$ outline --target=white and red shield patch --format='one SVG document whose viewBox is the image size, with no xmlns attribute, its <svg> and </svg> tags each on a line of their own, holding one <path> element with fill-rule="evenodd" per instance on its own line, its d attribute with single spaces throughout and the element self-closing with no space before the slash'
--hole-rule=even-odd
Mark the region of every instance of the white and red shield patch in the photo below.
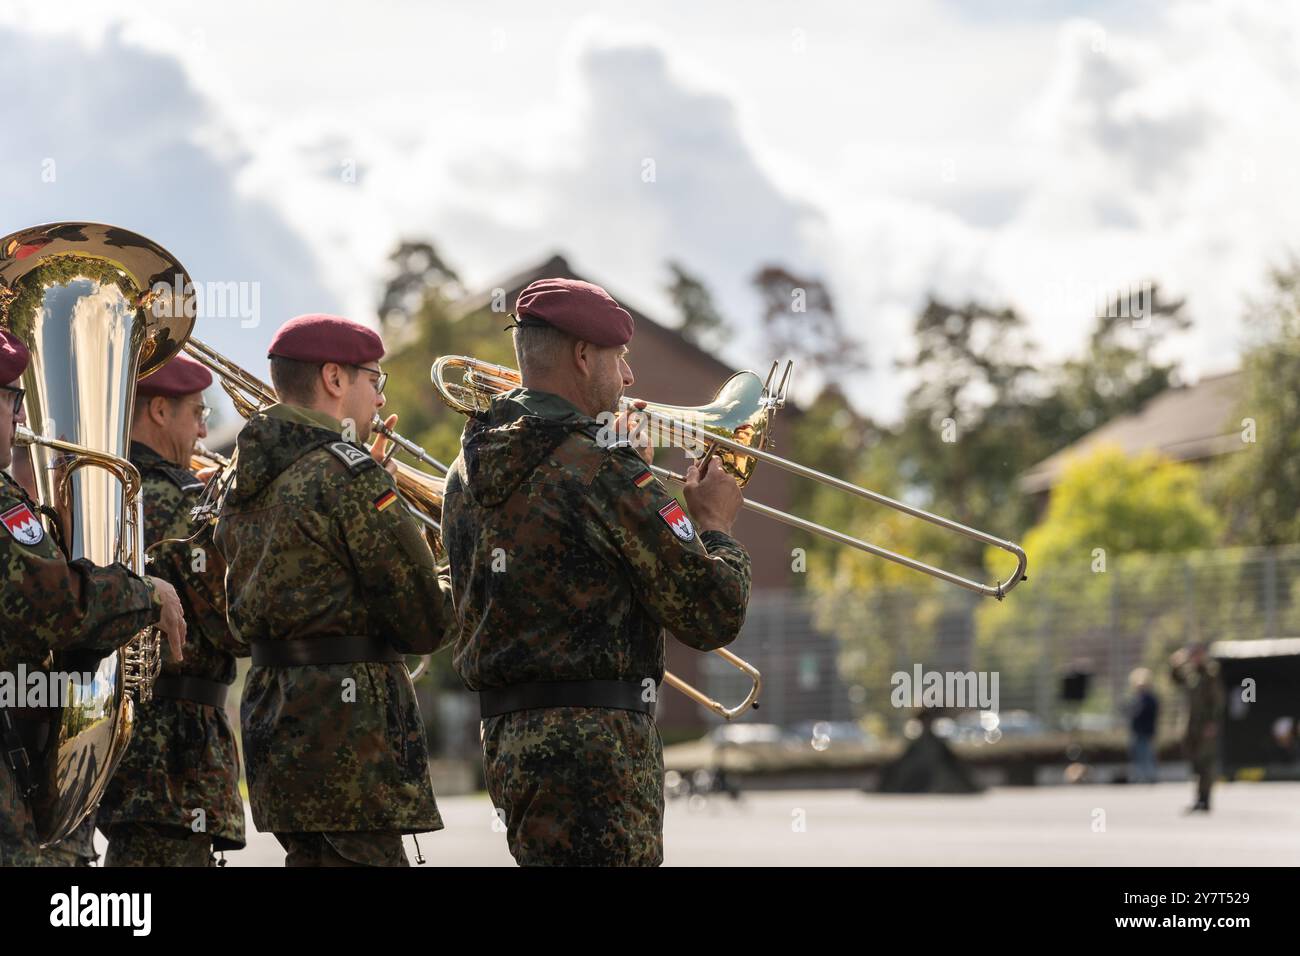
<svg viewBox="0 0 1300 956">
<path fill-rule="evenodd" d="M 0 520 L 15 540 L 22 544 L 30 546 L 40 543 L 44 536 L 44 529 L 40 522 L 25 503 L 19 505 L 0 515 Z"/>
<path fill-rule="evenodd" d="M 685 541 L 691 541 L 695 534 L 693 526 L 689 518 L 685 513 L 678 502 L 674 501 L 660 510 L 659 514 L 679 538 Z"/>
</svg>

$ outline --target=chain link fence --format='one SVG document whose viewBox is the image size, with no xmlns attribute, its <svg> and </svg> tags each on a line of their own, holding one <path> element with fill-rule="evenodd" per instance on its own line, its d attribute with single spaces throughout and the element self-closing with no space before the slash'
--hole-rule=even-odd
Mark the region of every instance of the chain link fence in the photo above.
<svg viewBox="0 0 1300 956">
<path fill-rule="evenodd" d="M 1184 717 L 1184 702 L 1167 677 L 1168 654 L 1191 641 L 1230 641 L 1300 636 L 1300 547 L 1133 556 L 1107 562 L 1103 552 L 1083 556 L 1078 567 L 1052 570 L 1030 568 L 1030 578 L 1001 603 L 920 579 L 915 586 L 834 595 L 809 592 L 761 592 L 754 595 L 743 634 L 732 648 L 765 675 L 761 709 L 742 719 L 794 728 L 818 721 L 859 722 L 882 736 L 897 733 L 913 711 L 893 704 L 895 673 L 937 672 L 996 672 L 1000 713 L 1018 712 L 1024 726 L 1049 731 L 1075 726 L 1096 730 L 1125 728 L 1130 672 L 1139 667 L 1150 668 L 1161 704 L 1161 730 L 1174 733 Z M 711 655 L 702 668 L 708 694 L 728 702 L 741 699 L 749 687 L 743 676 Z M 1087 696 L 1077 704 L 1062 700 L 1062 682 L 1069 673 L 1087 674 Z"/>
</svg>

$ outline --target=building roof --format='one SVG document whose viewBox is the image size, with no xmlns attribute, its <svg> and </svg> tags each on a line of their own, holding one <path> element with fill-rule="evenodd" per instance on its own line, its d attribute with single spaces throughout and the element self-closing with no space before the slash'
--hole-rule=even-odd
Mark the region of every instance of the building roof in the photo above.
<svg viewBox="0 0 1300 956">
<path fill-rule="evenodd" d="M 1119 446 L 1126 454 L 1135 455 L 1152 449 L 1178 461 L 1196 461 L 1242 449 L 1241 433 L 1231 418 L 1243 385 L 1241 372 L 1235 371 L 1203 378 L 1194 385 L 1168 389 L 1150 400 L 1139 411 L 1119 416 L 1089 433 L 1035 465 L 1020 477 L 1019 486 L 1026 493 L 1044 492 L 1055 486 L 1069 461 L 1086 455 L 1105 445 Z"/>
</svg>

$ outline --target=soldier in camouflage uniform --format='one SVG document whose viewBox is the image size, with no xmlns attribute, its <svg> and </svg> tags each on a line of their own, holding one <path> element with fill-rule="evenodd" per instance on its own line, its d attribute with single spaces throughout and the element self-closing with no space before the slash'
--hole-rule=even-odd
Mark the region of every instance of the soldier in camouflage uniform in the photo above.
<svg viewBox="0 0 1300 956">
<path fill-rule="evenodd" d="M 253 666 L 246 679 L 241 716 L 251 807 L 257 829 L 273 831 L 287 852 L 286 865 L 407 865 L 401 835 L 442 829 L 432 787 L 423 724 L 402 654 L 429 653 L 450 638 L 451 605 L 422 532 L 397 495 L 392 477 L 363 446 L 374 412 L 383 406 L 382 342 L 373 331 L 335 316 L 301 316 L 278 331 L 270 350 L 272 381 L 283 402 L 253 416 L 238 438 L 235 484 L 223 503 L 215 539 L 227 560 L 228 618 L 234 632 L 252 646 Z"/>
<path fill-rule="evenodd" d="M 1188 812 L 1209 812 L 1211 792 L 1214 780 L 1217 755 L 1218 727 L 1224 711 L 1224 695 L 1218 665 L 1210 658 L 1203 642 L 1175 652 L 1169 661 L 1172 680 L 1186 691 L 1188 702 L 1188 717 L 1184 740 L 1184 748 L 1197 780 L 1196 800 Z"/>
<path fill-rule="evenodd" d="M 647 468 L 648 459 L 627 445 L 603 441 L 599 414 L 616 411 L 623 389 L 634 381 L 624 357 L 632 332 L 632 317 L 597 286 L 569 280 L 539 280 L 519 295 L 515 346 L 525 385 L 494 398 L 489 409 L 470 418 L 445 489 L 442 532 L 451 567 L 459 629 L 453 664 L 468 688 L 479 691 L 486 781 L 515 859 L 521 865 L 657 865 L 662 862 L 663 780 L 662 746 L 652 712 L 665 667 L 664 628 L 693 648 L 709 651 L 732 642 L 743 625 L 750 589 L 750 557 L 729 530 L 742 501 L 738 487 L 715 460 L 704 475 L 693 467 L 685 491 L 690 517 Z"/>
<path fill-rule="evenodd" d="M 74 831 L 61 841 L 43 848 L 41 852 L 42 866 L 59 867 L 89 867 L 100 857 L 94 845 L 96 813 L 92 811 Z M 28 447 L 14 446 L 10 473 L 32 502 L 37 498 L 37 489 L 30 451 Z"/>
<path fill-rule="evenodd" d="M 137 576 L 121 565 L 98 567 L 83 558 L 70 563 L 54 539 L 37 521 L 38 507 L 25 490 L 4 471 L 0 470 L 0 671 L 15 675 L 21 663 L 31 673 L 45 668 L 50 652 L 76 648 L 107 654 L 132 639 L 140 630 L 155 623 L 166 632 L 169 651 L 178 658 L 185 631 L 180 603 L 171 585 L 159 579 Z M 4 752 L 0 762 L 0 865 L 59 865 L 67 857 L 41 852 L 23 781 L 33 774 L 26 763 L 40 755 L 39 737 L 49 735 L 48 714 L 30 715 L 11 707 L 0 713 L 0 734 Z M 18 380 L 30 357 L 25 346 L 12 335 L 0 329 L 0 469 L 10 467 L 15 426 L 25 422 Z"/>
<path fill-rule="evenodd" d="M 226 693 L 236 676 L 236 656 L 247 656 L 247 647 L 233 638 L 226 623 L 224 587 L 225 566 L 205 526 L 198 535 L 191 514 L 204 485 L 189 468 L 196 441 L 207 436 L 203 390 L 212 383 L 211 373 L 197 362 L 181 355 L 138 384 L 130 457 L 142 475 L 144 538 L 152 558 L 150 567 L 174 585 L 181 598 L 190 631 L 185 661 L 165 664 L 155 685 L 151 702 L 139 708 L 131 743 L 100 804 L 99 826 L 108 838 L 106 866 L 209 866 L 213 852 L 244 847 L 244 808 L 240 790 L 237 746 L 225 708 Z"/>
</svg>

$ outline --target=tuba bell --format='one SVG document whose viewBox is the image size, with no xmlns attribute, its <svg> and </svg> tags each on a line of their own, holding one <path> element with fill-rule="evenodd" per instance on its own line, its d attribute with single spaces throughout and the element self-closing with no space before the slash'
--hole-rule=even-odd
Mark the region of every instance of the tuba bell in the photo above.
<svg viewBox="0 0 1300 956">
<path fill-rule="evenodd" d="M 15 441 L 29 446 L 38 501 L 49 529 L 61 541 L 70 560 L 85 558 L 100 566 L 120 562 L 138 574 L 145 573 L 139 474 L 127 459 L 136 380 L 159 368 L 181 350 L 195 320 L 193 293 L 186 270 L 166 250 L 140 235 L 108 225 L 74 222 L 34 226 L 0 239 L 0 325 L 21 339 L 32 354 L 23 378 L 29 427 L 19 429 Z M 35 762 L 39 769 L 32 805 L 39 841 L 46 846 L 66 837 L 95 808 L 130 739 L 136 704 L 148 701 L 161 661 L 161 637 L 151 627 L 108 656 L 74 651 L 58 652 L 44 663 L 71 676 L 67 705 L 51 711 L 48 743 Z"/>
</svg>

